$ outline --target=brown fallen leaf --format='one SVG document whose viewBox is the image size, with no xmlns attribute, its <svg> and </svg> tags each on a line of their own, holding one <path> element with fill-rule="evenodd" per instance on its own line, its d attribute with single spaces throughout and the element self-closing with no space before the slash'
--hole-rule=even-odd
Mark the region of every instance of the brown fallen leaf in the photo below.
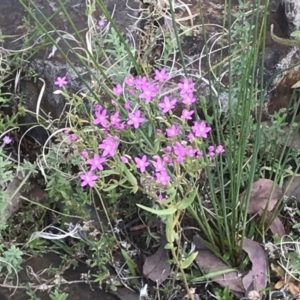
<svg viewBox="0 0 300 300">
<path fill-rule="evenodd" d="M 282 197 L 282 191 L 279 186 L 275 186 L 273 192 L 272 191 L 274 182 L 269 179 L 260 179 L 253 183 L 251 187 L 249 205 L 248 209 L 248 213 L 253 214 L 257 214 L 262 215 L 265 209 L 270 212 L 273 210 L 277 203 Z M 280 220 L 277 216 L 270 226 L 270 230 L 271 230 L 273 234 L 278 234 L 279 238 L 285 235 L 285 230 Z M 240 201 L 243 202 L 245 197 L 246 191 L 240 194 Z M 268 214 L 266 217 L 266 221 L 268 220 Z M 271 191 L 272 193 L 271 197 L 270 197 Z M 269 217 L 271 217 L 270 213 Z M 268 201 L 269 198 L 271 199 Z"/>
<path fill-rule="evenodd" d="M 160 246 L 156 253 L 155 253 L 151 256 L 146 258 L 143 267 L 143 275 L 148 278 L 157 283 L 160 284 L 167 279 L 170 273 L 171 267 L 170 269 L 170 264 L 167 262 L 169 258 L 168 259 L 167 251 L 164 247 L 166 243 L 166 239 L 165 238 L 161 240 L 161 242 Z"/>
<path fill-rule="evenodd" d="M 287 290 L 294 296 L 299 295 L 300 291 L 298 286 L 294 283 L 292 278 L 290 276 L 286 276 L 284 270 L 279 266 L 277 266 L 272 263 L 271 264 L 271 268 L 276 274 L 279 280 L 275 285 L 274 288 L 276 289 L 280 289 L 284 287 L 285 286 L 287 286 Z"/>
<path fill-rule="evenodd" d="M 213 254 L 210 250 L 205 247 L 201 241 L 198 236 L 194 236 L 193 241 L 198 251 L 198 254 L 195 260 L 202 272 L 206 274 L 228 270 L 229 268 L 224 262 Z M 245 290 L 243 286 L 241 277 L 238 276 L 238 272 L 230 272 L 219 276 L 212 277 L 211 280 L 215 282 L 224 287 L 228 287 L 238 298 L 244 297 Z"/>
<path fill-rule="evenodd" d="M 284 181 L 282 191 L 283 189 L 283 193 L 289 198 L 293 198 L 291 197 L 298 198 L 300 197 L 300 176 L 298 175 L 294 177 L 289 177 Z"/>
<path fill-rule="evenodd" d="M 242 249 L 247 253 L 250 260 L 252 264 L 251 270 L 244 276 L 242 281 L 245 289 L 248 293 L 254 290 L 258 292 L 266 287 L 267 279 L 267 265 L 265 253 L 264 249 L 262 248 L 260 244 L 248 238 L 243 239 Z"/>
</svg>

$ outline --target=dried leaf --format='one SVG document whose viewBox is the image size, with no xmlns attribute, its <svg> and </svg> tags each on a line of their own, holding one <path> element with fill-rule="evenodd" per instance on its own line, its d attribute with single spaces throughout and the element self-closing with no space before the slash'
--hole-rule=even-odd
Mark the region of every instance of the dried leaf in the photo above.
<svg viewBox="0 0 300 300">
<path fill-rule="evenodd" d="M 284 227 L 281 221 L 278 217 L 276 217 L 271 224 L 269 228 L 273 234 L 277 234 L 279 237 L 283 237 L 286 234 L 285 231 Z"/>
<path fill-rule="evenodd" d="M 290 282 L 288 286 L 289 290 L 290 293 L 295 296 L 300 294 L 298 293 L 300 292 L 298 286 L 296 285 L 292 282 Z"/>
<path fill-rule="evenodd" d="M 206 248 L 200 240 L 198 236 L 194 236 L 193 241 L 196 246 L 198 250 L 198 254 L 195 260 L 198 265 L 202 271 L 206 274 L 217 272 L 224 270 L 225 271 L 230 268 L 220 259 L 214 255 L 211 251 Z M 229 272 L 222 275 L 211 278 L 213 281 L 224 287 L 227 287 L 234 293 L 239 297 L 244 295 L 245 290 L 243 286 L 241 278 L 238 276 L 238 272 Z"/>
<path fill-rule="evenodd" d="M 283 279 L 284 277 L 284 273 L 283 269 L 279 266 L 277 266 L 272 263 L 271 262 L 271 266 L 272 272 L 273 270 L 276 274 L 276 275 L 279 279 Z"/>
<path fill-rule="evenodd" d="M 283 280 L 281 280 L 277 282 L 274 287 L 276 289 L 281 289 L 285 284 Z"/>
<path fill-rule="evenodd" d="M 299 198 L 300 196 L 300 179 L 299 175 L 295 177 L 288 177 L 284 182 L 283 187 L 282 189 L 285 195 L 290 198 L 292 197 Z"/>
<path fill-rule="evenodd" d="M 244 238 L 242 248 L 247 253 L 252 264 L 252 268 L 243 278 L 243 283 L 244 287 L 247 291 L 254 290 L 259 291 L 266 287 L 267 280 L 266 275 L 267 277 L 267 264 L 264 250 L 260 245 L 260 244 L 248 238 Z"/>
<path fill-rule="evenodd" d="M 280 266 L 275 266 L 272 262 L 271 267 L 271 269 L 275 272 L 277 276 L 280 280 L 275 284 L 274 288 L 276 289 L 280 289 L 284 287 L 286 285 L 288 286 L 288 290 L 293 296 L 299 295 L 300 291 L 297 285 L 295 285 L 290 276 L 285 276 L 285 272 L 284 271 Z"/>
<path fill-rule="evenodd" d="M 248 209 L 248 213 L 253 214 L 257 214 L 261 215 L 264 211 L 266 209 L 271 212 L 274 208 L 278 201 L 282 196 L 282 191 L 279 186 L 275 186 L 273 192 L 272 192 L 274 181 L 267 179 L 260 179 L 253 183 L 251 187 L 249 205 Z M 285 235 L 284 227 L 279 218 L 275 218 L 270 226 L 270 230 L 271 230 L 273 234 L 278 234 L 279 238 Z M 243 203 L 246 192 L 243 192 L 240 196 L 240 201 Z M 266 216 L 266 222 L 270 216 L 271 218 L 271 213 L 268 217 L 268 213 Z M 271 199 L 268 201 L 269 197 Z"/>
<path fill-rule="evenodd" d="M 170 273 L 171 268 L 170 267 L 169 263 L 167 261 L 168 259 L 167 250 L 163 248 L 166 243 L 166 239 L 163 239 L 159 248 L 156 253 L 149 257 L 147 257 L 144 263 L 143 268 L 143 275 L 155 282 L 161 283 L 167 279 Z"/>
<path fill-rule="evenodd" d="M 259 179 L 259 180 L 253 183 L 251 187 L 249 207 L 248 208 L 248 212 L 251 214 L 262 213 L 268 205 L 268 211 L 272 211 L 272 210 L 275 206 L 277 202 L 281 197 L 282 196 L 282 192 L 279 186 L 275 186 L 275 187 L 268 204 L 268 200 L 270 196 L 272 189 L 273 185 L 273 181 L 268 179 Z M 244 201 L 244 197 L 246 192 L 243 192 L 240 196 L 241 201 Z"/>
</svg>

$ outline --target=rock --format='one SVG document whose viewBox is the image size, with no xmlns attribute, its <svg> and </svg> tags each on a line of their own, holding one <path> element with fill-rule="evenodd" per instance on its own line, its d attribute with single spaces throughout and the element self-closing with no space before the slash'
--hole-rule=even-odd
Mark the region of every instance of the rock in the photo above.
<svg viewBox="0 0 300 300">
<path fill-rule="evenodd" d="M 297 66 L 290 68 L 300 61 L 300 47 L 294 47 L 292 48 L 279 44 L 269 39 L 269 43 L 266 48 L 265 75 L 265 83 L 269 82 L 270 83 L 267 96 L 266 98 L 265 115 L 263 119 L 268 119 L 269 115 L 280 110 L 291 108 L 291 116 L 294 112 L 293 106 L 300 95 L 291 88 L 299 79 L 300 72 L 300 68 Z M 275 23 L 275 29 L 277 26 L 277 36 L 284 38 L 291 38 L 290 33 L 300 28 L 300 2 L 296 0 L 281 0 L 276 10 L 276 15 L 277 23 Z M 275 73 L 277 76 L 274 77 Z"/>
</svg>

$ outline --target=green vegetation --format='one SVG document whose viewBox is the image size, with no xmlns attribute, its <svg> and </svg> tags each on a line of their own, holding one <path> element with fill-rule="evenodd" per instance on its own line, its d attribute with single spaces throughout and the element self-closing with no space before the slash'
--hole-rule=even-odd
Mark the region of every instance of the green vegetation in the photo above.
<svg viewBox="0 0 300 300">
<path fill-rule="evenodd" d="M 58 253 L 61 258 L 60 268 L 47 268 L 50 299 L 68 299 L 62 279 L 64 270 L 75 267 L 79 261 L 90 269 L 80 281 L 95 284 L 106 290 L 115 291 L 121 286 L 132 288 L 152 299 L 196 299 L 204 292 L 217 299 L 232 299 L 263 294 L 272 295 L 275 289 L 294 296 L 298 293 L 299 269 L 297 232 L 300 223 L 296 199 L 291 206 L 284 195 L 285 188 L 298 176 L 299 147 L 290 144 L 299 128 L 296 118 L 298 105 L 291 111 L 280 111 L 271 116 L 268 124 L 262 121 L 265 99 L 270 87 L 264 81 L 264 60 L 268 6 L 255 1 L 252 6 L 242 0 L 234 11 L 230 0 L 225 2 L 223 25 L 218 25 L 212 40 L 200 2 L 195 6 L 199 12 L 194 21 L 181 22 L 173 1 L 158 1 L 156 6 L 149 3 L 143 13 L 147 15 L 146 24 L 138 40 L 121 32 L 102 0 L 86 0 L 87 29 L 85 35 L 78 31 L 62 0 L 56 1 L 74 33 L 63 33 L 39 10 L 34 1 L 18 0 L 29 16 L 24 24 L 29 32 L 24 39 L 24 53 L 3 53 L 1 57 L 0 82 L 0 203 L 2 220 L 1 229 L 0 270 L 5 286 L 25 288 L 30 299 L 37 299 L 35 292 L 42 289 L 42 282 L 24 285 L 16 280 L 25 260 L 50 252 Z M 69 90 L 73 79 L 66 74 L 56 74 L 54 95 L 66 103 L 64 111 L 54 120 L 41 107 L 46 84 L 43 80 L 35 111 L 28 111 L 21 95 L 15 97 L 9 77 L 16 76 L 15 81 L 24 80 L 38 82 L 39 73 L 29 67 L 21 79 L 17 76 L 19 68 L 39 50 L 51 45 L 53 55 L 59 52 L 79 81 L 83 89 L 74 93 Z M 202 50 L 195 55 L 185 53 L 189 37 L 200 33 L 204 41 Z M 47 133 L 46 141 L 41 143 L 28 134 L 32 128 L 43 128 Z M 24 115 L 35 116 L 36 124 L 22 124 Z M 23 204 L 18 210 L 7 209 L 12 202 Z M 269 265 L 264 253 L 278 263 L 275 267 Z M 104 14 L 100 21 L 95 18 L 97 8 Z M 142 278 L 149 278 L 146 286 Z M 158 45 L 162 46 L 157 54 Z"/>
</svg>

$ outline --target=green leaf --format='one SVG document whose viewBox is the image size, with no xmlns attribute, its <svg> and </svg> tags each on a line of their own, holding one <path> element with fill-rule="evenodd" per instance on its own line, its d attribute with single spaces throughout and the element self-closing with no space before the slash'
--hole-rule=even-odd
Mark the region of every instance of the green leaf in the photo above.
<svg viewBox="0 0 300 300">
<path fill-rule="evenodd" d="M 129 270 L 132 276 L 136 276 L 136 270 L 135 272 L 136 266 L 134 262 L 128 254 L 124 249 L 121 249 L 121 252 Z"/>
<path fill-rule="evenodd" d="M 300 36 L 300 30 L 295 30 L 297 31 L 293 31 L 290 35 L 292 37 L 296 37 Z"/>
<path fill-rule="evenodd" d="M 185 260 L 181 262 L 181 267 L 184 269 L 188 268 L 193 262 L 198 254 L 198 250 L 197 252 L 194 252 L 188 256 Z"/>
<path fill-rule="evenodd" d="M 172 202 L 175 198 L 177 193 L 176 194 L 176 189 L 173 187 L 172 187 L 168 189 L 167 189 L 166 193 L 167 191 L 168 198 L 164 200 L 164 203 L 168 203 Z"/>
<path fill-rule="evenodd" d="M 291 88 L 299 88 L 300 86 L 300 80 L 296 82 Z"/>
<path fill-rule="evenodd" d="M 115 171 L 111 170 L 103 170 L 105 171 L 101 171 L 101 175 L 104 177 L 110 176 L 113 175 L 119 175 L 119 173 Z"/>
<path fill-rule="evenodd" d="M 173 217 L 172 215 L 168 215 L 166 218 L 166 236 L 168 243 L 173 243 L 175 239 L 175 237 L 173 233 Z"/>
<path fill-rule="evenodd" d="M 167 243 L 164 248 L 165 249 L 173 249 L 174 247 L 173 243 Z"/>
<path fill-rule="evenodd" d="M 137 204 L 137 206 L 147 211 L 159 216 L 164 216 L 174 214 L 177 210 L 177 208 L 175 207 L 171 207 L 166 209 L 156 210 L 145 206 L 140 204 Z"/>
<path fill-rule="evenodd" d="M 190 193 L 190 196 L 187 198 L 185 198 L 179 203 L 178 208 L 179 210 L 183 210 L 190 206 L 194 200 L 198 191 L 198 187 L 196 188 L 195 188 L 194 192 Z"/>
<path fill-rule="evenodd" d="M 108 184 L 110 185 L 106 188 L 101 189 L 106 192 L 110 191 L 114 189 L 118 186 L 120 185 L 118 184 Z"/>
<path fill-rule="evenodd" d="M 124 171 L 128 180 L 133 187 L 133 191 L 135 191 L 135 193 L 138 189 L 137 179 L 135 177 L 130 170 L 126 167 L 125 169 L 124 167 Z"/>
</svg>

